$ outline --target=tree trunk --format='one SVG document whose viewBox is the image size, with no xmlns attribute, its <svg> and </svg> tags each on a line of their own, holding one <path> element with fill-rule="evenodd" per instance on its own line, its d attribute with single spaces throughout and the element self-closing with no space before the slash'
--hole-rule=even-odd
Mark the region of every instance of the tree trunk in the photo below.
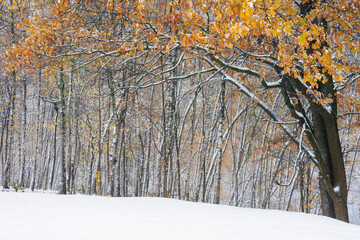
<svg viewBox="0 0 360 240">
<path fill-rule="evenodd" d="M 347 189 L 346 176 L 342 152 L 341 145 L 338 133 L 336 103 L 336 99 L 332 104 L 333 113 L 326 113 L 325 110 L 320 113 L 313 111 L 313 117 L 314 135 L 324 163 L 325 169 L 321 169 L 320 184 L 319 184 L 321 196 L 321 204 L 323 215 L 331 217 L 348 222 L 349 221 L 347 207 Z"/>
<path fill-rule="evenodd" d="M 72 133 L 72 127 L 73 119 L 75 111 L 75 103 L 73 100 L 73 76 L 74 74 L 73 69 L 74 67 L 72 62 L 69 80 L 68 85 L 68 89 L 67 110 L 67 127 L 68 125 L 67 132 L 67 138 L 66 166 L 66 171 L 67 189 L 70 193 L 74 191 L 75 190 L 70 188 L 72 188 L 72 184 L 73 161 L 72 162 L 73 157 L 72 153 L 74 147 L 72 139 L 73 134 Z"/>
<path fill-rule="evenodd" d="M 120 128 L 121 122 L 120 115 L 117 110 L 116 105 L 115 95 L 112 76 L 110 72 L 107 73 L 108 81 L 108 86 L 110 91 L 111 105 L 111 110 L 114 117 L 115 125 L 113 131 L 113 137 L 111 146 L 110 151 L 109 168 L 109 181 L 107 195 L 109 195 L 114 196 L 115 176 L 116 169 L 118 165 L 119 158 L 118 153 L 118 146 L 120 135 Z"/>
<path fill-rule="evenodd" d="M 27 111 L 26 100 L 27 90 L 27 86 L 26 79 L 23 79 L 22 82 L 23 87 L 22 106 L 22 125 L 21 142 L 20 161 L 20 174 L 19 181 L 21 186 L 25 186 L 25 167 L 26 149 L 25 145 L 26 137 L 26 131 Z"/>
<path fill-rule="evenodd" d="M 60 168 L 59 173 L 60 177 L 59 188 L 58 194 L 65 194 L 67 193 L 66 184 L 66 179 L 65 158 L 65 148 L 64 150 L 65 145 L 66 131 L 65 127 L 66 129 L 65 123 L 66 125 L 65 116 L 65 86 L 64 81 L 63 68 L 60 68 L 60 73 L 58 85 L 60 96 L 60 106 L 59 110 L 60 120 L 60 131 L 59 152 L 59 166 Z"/>
<path fill-rule="evenodd" d="M 36 139 L 35 158 L 33 164 L 33 173 L 30 187 L 31 191 L 34 191 L 37 177 L 37 165 L 40 160 L 40 157 L 42 153 L 42 148 L 39 146 L 42 146 L 43 126 L 44 125 L 40 123 L 41 109 L 41 96 L 40 98 L 41 90 L 41 69 L 39 69 L 38 87 L 37 94 L 37 108 L 36 135 Z"/>
<path fill-rule="evenodd" d="M 223 80 L 222 79 L 221 83 L 219 100 L 220 104 L 219 118 L 218 127 L 217 143 L 216 170 L 215 188 L 214 199 L 214 203 L 219 205 L 220 201 L 220 196 L 221 174 L 222 158 L 223 152 L 223 133 L 224 129 L 225 111 L 225 81 Z"/>
<path fill-rule="evenodd" d="M 1 152 L 2 162 L 2 185 L 4 189 L 9 189 L 9 176 L 10 162 L 8 158 L 8 148 L 9 138 L 8 140 L 9 132 L 9 124 L 11 112 L 12 105 L 10 101 L 6 113 L 4 117 L 4 122 L 2 126 L 1 141 L 1 148 L 3 148 L 3 142 L 5 142 L 4 145 L 4 157 L 1 150 L 0 154 Z M 3 135 L 5 131 L 5 137 L 3 140 Z"/>
</svg>

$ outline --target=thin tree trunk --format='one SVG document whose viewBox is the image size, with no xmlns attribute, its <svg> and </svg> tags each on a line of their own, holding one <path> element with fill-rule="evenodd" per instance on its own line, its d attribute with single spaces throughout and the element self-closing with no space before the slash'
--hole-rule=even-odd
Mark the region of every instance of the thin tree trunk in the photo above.
<svg viewBox="0 0 360 240">
<path fill-rule="evenodd" d="M 56 162 L 57 156 L 57 137 L 58 119 L 59 112 L 58 108 L 57 103 L 54 103 L 55 114 L 54 127 L 53 147 L 53 161 L 50 178 L 50 189 L 53 189 L 53 185 L 55 172 L 55 167 L 57 160 Z M 50 160 L 49 162 L 49 168 L 50 166 Z M 46 185 L 47 183 L 47 178 L 46 180 Z"/>
<path fill-rule="evenodd" d="M 22 187 L 25 186 L 25 167 L 26 161 L 25 163 L 26 155 L 26 148 L 25 143 L 26 139 L 26 135 L 27 129 L 26 131 L 27 111 L 26 101 L 27 93 L 27 84 L 26 79 L 23 79 L 22 82 L 23 90 L 22 95 L 23 93 L 22 100 L 22 126 L 21 140 L 20 163 L 20 176 L 19 180 L 20 184 Z"/>
<path fill-rule="evenodd" d="M 67 127 L 68 125 L 67 132 L 67 142 L 66 163 L 66 175 L 67 189 L 70 193 L 75 190 L 73 188 L 72 190 L 72 185 L 73 177 L 72 179 L 73 165 L 73 160 L 72 162 L 73 157 L 72 153 L 73 151 L 73 147 L 72 136 L 73 136 L 72 132 L 72 128 L 73 118 L 75 111 L 73 97 L 73 63 L 72 63 L 69 80 L 68 86 L 68 90 L 67 109 Z"/>
<path fill-rule="evenodd" d="M 37 164 L 40 160 L 40 157 L 42 153 L 42 149 L 39 147 L 43 145 L 42 144 L 43 131 L 42 130 L 43 128 L 41 122 L 40 124 L 41 110 L 41 96 L 40 98 L 41 90 L 41 69 L 39 69 L 38 85 L 37 98 L 37 107 L 36 136 L 35 158 L 33 164 L 33 173 L 30 187 L 31 191 L 34 191 L 37 177 Z"/>
<path fill-rule="evenodd" d="M 65 145 L 66 131 L 65 110 L 65 87 L 64 80 L 63 69 L 61 66 L 58 86 L 60 94 L 60 106 L 59 110 L 60 120 L 60 132 L 59 153 L 59 173 L 60 177 L 59 188 L 58 194 L 66 194 L 67 192 L 66 179 L 66 175 L 65 162 L 66 164 L 65 155 Z"/>
<path fill-rule="evenodd" d="M 118 165 L 119 158 L 118 153 L 118 146 L 120 135 L 120 127 L 122 123 L 121 120 L 120 114 L 117 109 L 116 105 L 115 94 L 113 84 L 113 80 L 110 72 L 107 73 L 108 81 L 108 86 L 110 91 L 111 105 L 111 110 L 114 117 L 115 123 L 115 125 L 113 131 L 113 137 L 111 146 L 110 151 L 109 168 L 109 181 L 107 195 L 115 196 L 114 195 L 115 177 L 116 173 L 116 169 Z"/>
<path fill-rule="evenodd" d="M 3 160 L 2 165 L 2 187 L 5 189 L 9 189 L 9 176 L 10 162 L 8 158 L 8 148 L 9 138 L 8 140 L 9 132 L 9 120 L 11 123 L 11 121 L 10 117 L 12 113 L 11 112 L 12 105 L 11 102 L 10 102 L 5 115 L 5 118 L 3 126 L 1 138 L 2 138 L 2 142 L 4 141 L 5 142 L 4 147 L 4 156 L 2 156 L 2 159 Z M 5 139 L 3 140 L 3 134 L 5 130 Z M 2 151 L 1 150 L 1 155 L 2 155 Z"/>
<path fill-rule="evenodd" d="M 222 158 L 223 152 L 223 141 L 224 143 L 223 136 L 224 127 L 225 113 L 225 81 L 223 80 L 221 81 L 220 94 L 220 101 L 219 99 L 220 104 L 220 108 L 218 126 L 217 146 L 217 150 L 216 173 L 215 186 L 214 201 L 215 205 L 220 203 L 220 197 L 221 191 L 220 193 L 221 177 Z"/>
</svg>

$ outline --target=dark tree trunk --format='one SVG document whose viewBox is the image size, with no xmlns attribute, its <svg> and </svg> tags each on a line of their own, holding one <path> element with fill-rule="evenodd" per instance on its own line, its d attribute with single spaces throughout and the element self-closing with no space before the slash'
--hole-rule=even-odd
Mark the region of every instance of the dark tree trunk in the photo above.
<svg viewBox="0 0 360 240">
<path fill-rule="evenodd" d="M 347 190 L 346 175 L 340 139 L 338 133 L 336 102 L 335 98 L 330 113 L 324 110 L 319 114 L 315 111 L 313 111 L 313 117 L 314 135 L 320 150 L 326 170 L 326 173 L 323 169 L 320 180 L 321 181 L 320 185 L 322 205 L 322 210 L 324 215 L 348 222 L 347 199 Z"/>
<path fill-rule="evenodd" d="M 61 67 L 60 72 L 58 87 L 60 92 L 60 106 L 59 110 L 60 120 L 60 131 L 59 152 L 59 165 L 60 169 L 59 173 L 60 175 L 59 194 L 65 194 L 67 193 L 66 184 L 66 179 L 65 158 L 65 148 L 64 150 L 65 144 L 66 133 L 65 124 L 66 124 L 65 117 L 65 86 L 64 81 L 63 70 Z"/>
<path fill-rule="evenodd" d="M 23 87 L 22 106 L 22 125 L 21 141 L 20 162 L 20 176 L 19 181 L 21 186 L 25 186 L 25 167 L 26 161 L 25 163 L 26 157 L 26 146 L 25 148 L 26 135 L 27 129 L 26 131 L 27 111 L 26 101 L 27 89 L 27 83 L 25 79 L 23 79 L 22 82 Z"/>
</svg>

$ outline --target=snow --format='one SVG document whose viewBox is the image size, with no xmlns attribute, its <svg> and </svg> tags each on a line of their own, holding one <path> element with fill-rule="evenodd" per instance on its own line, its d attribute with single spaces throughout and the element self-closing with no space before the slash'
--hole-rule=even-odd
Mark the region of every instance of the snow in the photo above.
<svg viewBox="0 0 360 240">
<path fill-rule="evenodd" d="M 120 239 L 129 240 L 182 240 L 186 239 L 205 240 L 241 239 L 252 240 L 270 239 L 283 240 L 315 239 L 338 240 L 346 240 L 359 239 L 360 233 L 360 226 L 352 225 L 332 219 L 320 216 L 278 211 L 240 208 L 159 198 L 117 198 L 77 195 L 70 195 L 66 196 L 53 194 L 31 193 L 0 192 L 0 239 L 13 240 L 83 240 L 100 240 Z"/>
<path fill-rule="evenodd" d="M 305 121 L 305 118 L 303 114 L 302 113 L 295 110 L 296 115 L 299 117 L 304 119 Z"/>
<path fill-rule="evenodd" d="M 341 187 L 337 186 L 335 188 L 334 186 L 334 190 L 336 193 L 340 193 L 340 188 Z"/>
<path fill-rule="evenodd" d="M 330 105 L 326 105 L 325 108 L 329 114 L 332 114 L 332 109 Z"/>
</svg>

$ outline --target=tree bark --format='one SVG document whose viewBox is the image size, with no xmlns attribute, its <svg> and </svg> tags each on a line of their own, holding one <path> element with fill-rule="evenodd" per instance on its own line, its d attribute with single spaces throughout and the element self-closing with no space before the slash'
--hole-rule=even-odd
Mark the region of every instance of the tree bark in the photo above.
<svg viewBox="0 0 360 240">
<path fill-rule="evenodd" d="M 58 194 L 66 194 L 67 192 L 66 180 L 65 157 L 65 146 L 66 130 L 65 109 L 65 89 L 64 78 L 63 69 L 61 66 L 58 85 L 60 96 L 60 105 L 59 109 L 60 121 L 60 131 L 59 152 L 59 173 L 60 177 L 59 188 Z"/>
<path fill-rule="evenodd" d="M 25 143 L 26 139 L 26 135 L 27 129 L 26 131 L 27 111 L 26 101 L 27 93 L 27 84 L 26 79 L 23 79 L 22 82 L 23 90 L 22 95 L 23 93 L 22 100 L 22 121 L 22 125 L 21 142 L 20 161 L 20 175 L 19 180 L 20 184 L 22 187 L 25 186 L 25 167 L 26 161 L 25 163 L 26 155 L 26 148 Z"/>
<path fill-rule="evenodd" d="M 221 171 L 222 164 L 223 146 L 223 133 L 224 129 L 225 111 L 225 81 L 223 80 L 222 79 L 221 83 L 219 99 L 220 105 L 219 115 L 218 130 L 217 140 L 216 165 L 216 175 L 215 184 L 214 201 L 215 205 L 220 203 L 220 199 Z"/>
</svg>

